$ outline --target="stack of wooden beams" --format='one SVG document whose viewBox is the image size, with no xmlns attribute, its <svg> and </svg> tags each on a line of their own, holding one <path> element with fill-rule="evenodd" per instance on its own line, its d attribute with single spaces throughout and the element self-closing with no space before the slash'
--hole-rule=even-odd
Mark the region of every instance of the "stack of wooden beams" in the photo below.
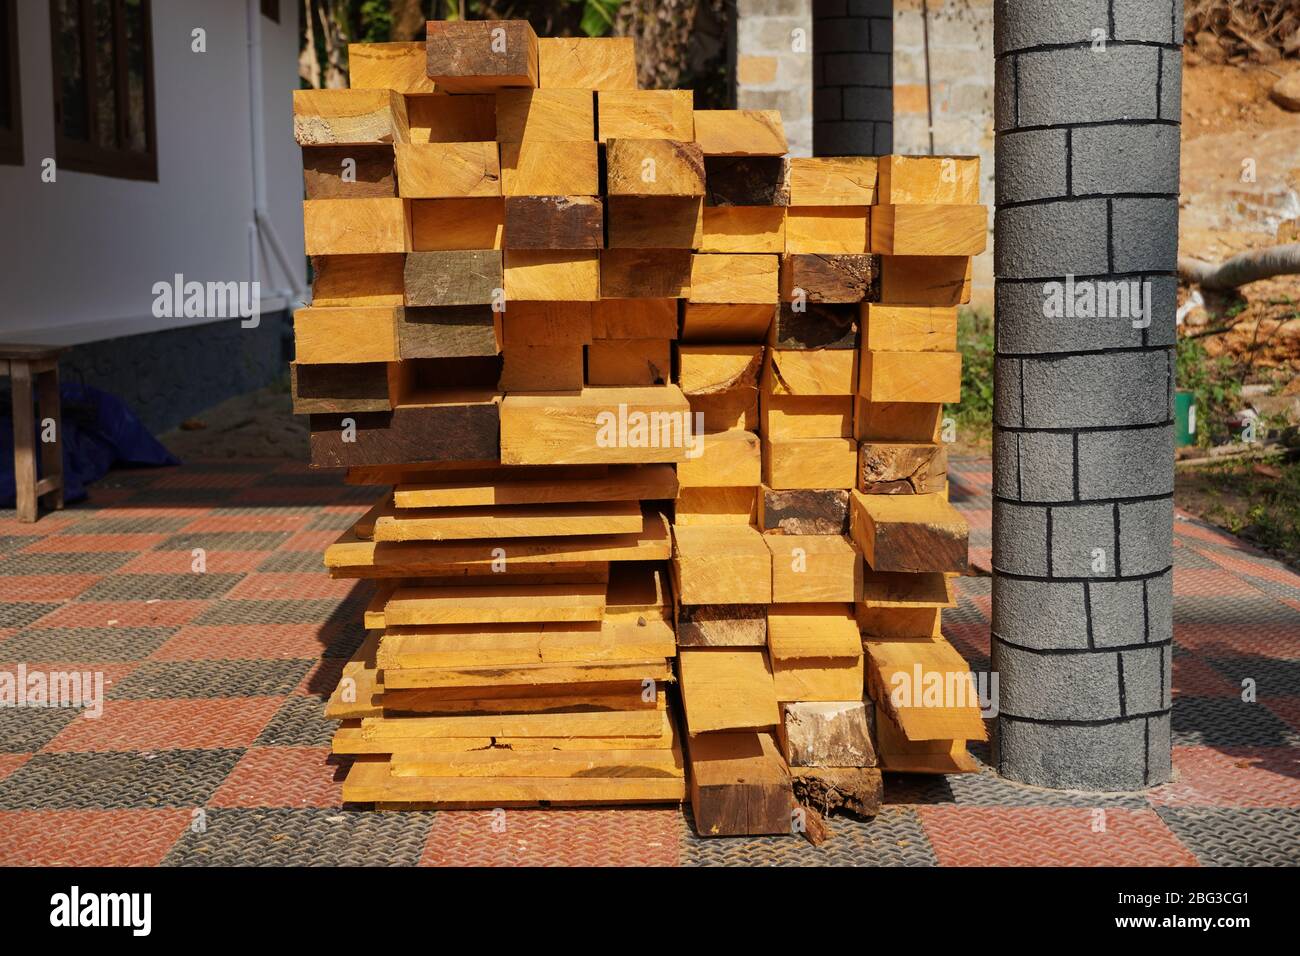
<svg viewBox="0 0 1300 956">
<path fill-rule="evenodd" d="M 880 767 L 938 773 L 969 768 L 970 709 L 940 707 L 938 717 L 888 697 L 898 672 L 966 666 L 941 636 L 938 617 L 965 562 L 965 525 L 948 504 L 939 417 L 960 386 L 954 306 L 969 294 L 969 258 L 984 241 L 984 210 L 971 190 L 979 171 L 966 159 L 790 158 L 777 112 L 695 110 L 689 91 L 638 90 L 631 39 L 538 39 L 525 21 L 430 22 L 427 42 L 352 46 L 352 89 L 296 93 L 294 126 L 305 157 L 307 247 L 314 266 L 313 304 L 295 315 L 294 407 L 310 416 L 312 464 L 347 469 L 347 481 L 383 489 L 373 509 L 325 553 L 331 575 L 374 580 L 364 642 L 327 707 L 342 722 L 333 749 L 353 758 L 343 798 L 395 807 L 690 801 L 701 834 L 790 833 L 798 802 L 870 812 L 880 803 Z"/>
</svg>

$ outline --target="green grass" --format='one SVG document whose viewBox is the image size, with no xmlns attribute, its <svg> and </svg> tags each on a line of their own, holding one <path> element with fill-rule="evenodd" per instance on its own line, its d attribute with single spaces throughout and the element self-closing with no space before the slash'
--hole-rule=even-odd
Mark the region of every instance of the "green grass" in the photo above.
<svg viewBox="0 0 1300 956">
<path fill-rule="evenodd" d="M 1224 356 L 1212 359 L 1199 339 L 1183 338 L 1178 340 L 1176 347 L 1176 388 L 1193 391 L 1196 408 L 1197 427 L 1196 440 L 1200 448 L 1235 441 L 1226 422 L 1237 407 L 1241 390 L 1241 380 L 1231 358 Z"/>
<path fill-rule="evenodd" d="M 1300 563 L 1300 460 L 1284 461 L 1284 455 L 1266 459 L 1230 461 L 1198 468 L 1193 472 L 1179 475 L 1179 490 L 1175 493 L 1180 504 L 1201 515 L 1207 520 L 1264 548 L 1281 554 L 1292 564 Z M 1280 478 L 1271 474 L 1272 468 L 1281 471 Z M 1267 470 L 1264 474 L 1257 470 L 1257 465 Z"/>
<path fill-rule="evenodd" d="M 956 421 L 959 440 L 968 445 L 991 446 L 992 423 L 994 400 L 993 374 L 995 350 L 992 313 L 984 309 L 960 308 L 958 315 L 958 346 L 962 356 L 962 388 L 961 403 L 946 408 L 946 414 Z"/>
</svg>

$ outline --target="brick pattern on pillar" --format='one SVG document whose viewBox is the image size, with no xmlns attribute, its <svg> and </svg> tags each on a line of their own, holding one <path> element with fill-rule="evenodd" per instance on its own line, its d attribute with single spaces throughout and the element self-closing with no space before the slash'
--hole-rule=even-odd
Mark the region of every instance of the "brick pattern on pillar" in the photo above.
<svg viewBox="0 0 1300 956">
<path fill-rule="evenodd" d="M 813 138 L 813 31 L 811 0 L 736 0 L 737 31 L 736 70 L 737 108 L 780 110 L 791 156 L 812 156 Z"/>
<path fill-rule="evenodd" d="M 1171 773 L 1173 405 L 1182 15 L 1182 0 L 996 0 L 996 366 L 995 379 L 993 665 L 1000 675 L 997 767 L 1006 777 L 1037 785 L 1098 791 L 1139 789 L 1166 782 Z"/>
<path fill-rule="evenodd" d="M 893 0 L 813 0 L 814 100 L 813 155 L 885 155 L 893 152 L 893 89 L 892 66 L 893 32 Z"/>
</svg>

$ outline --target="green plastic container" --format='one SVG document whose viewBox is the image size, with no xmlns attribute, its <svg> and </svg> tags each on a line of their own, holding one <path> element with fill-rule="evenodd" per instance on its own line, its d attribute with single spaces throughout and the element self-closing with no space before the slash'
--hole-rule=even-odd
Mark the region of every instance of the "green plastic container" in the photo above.
<svg viewBox="0 0 1300 956">
<path fill-rule="evenodd" d="M 1189 390 L 1177 389 L 1175 393 L 1175 429 L 1176 445 L 1180 447 L 1192 445 L 1196 443 L 1197 415 L 1194 393 Z"/>
</svg>

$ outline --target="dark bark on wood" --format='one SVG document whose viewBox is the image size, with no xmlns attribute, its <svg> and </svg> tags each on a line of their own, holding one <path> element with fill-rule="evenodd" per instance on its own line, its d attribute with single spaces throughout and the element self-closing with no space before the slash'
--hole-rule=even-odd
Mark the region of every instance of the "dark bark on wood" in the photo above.
<svg viewBox="0 0 1300 956">
<path fill-rule="evenodd" d="M 767 646 L 766 605 L 679 605 L 676 610 L 677 640 L 679 645 L 688 647 Z"/>
<path fill-rule="evenodd" d="M 498 290 L 504 290 L 502 254 L 494 250 L 413 252 L 407 254 L 404 273 L 406 306 L 419 307 L 475 305 L 491 305 Z"/>
<path fill-rule="evenodd" d="M 834 835 L 821 813 L 811 806 L 805 805 L 801 809 L 803 826 L 798 830 L 812 846 L 821 846 Z"/>
<path fill-rule="evenodd" d="M 849 530 L 849 492 L 841 490 L 775 490 L 764 487 L 760 501 L 760 514 L 761 530 L 799 535 L 814 534 L 843 534 Z"/>
<path fill-rule="evenodd" d="M 499 420 L 497 402 L 429 406 L 399 406 L 389 413 L 365 413 L 353 415 L 311 415 L 311 459 L 313 467 L 336 467 L 448 461 L 496 461 L 499 456 Z M 355 442 L 344 441 L 344 418 L 355 420 Z"/>
<path fill-rule="evenodd" d="M 490 88 L 492 78 L 518 78 L 536 75 L 537 57 L 536 35 L 526 20 L 500 20 L 496 21 L 429 21 L 426 41 L 427 57 L 427 73 L 441 89 L 451 91 Z M 493 45 L 493 29 L 504 29 L 504 42 Z"/>
<path fill-rule="evenodd" d="M 925 494 L 941 492 L 947 483 L 947 447 L 943 444 L 868 442 L 859 443 L 859 490 L 867 494 Z"/>
<path fill-rule="evenodd" d="M 318 414 L 356 412 L 382 412 L 391 411 L 388 380 L 388 367 L 386 363 L 364 363 L 309 365 L 291 364 L 291 387 L 294 414 Z"/>
<path fill-rule="evenodd" d="M 621 249 L 602 251 L 600 264 L 601 298 L 683 298 L 690 287 L 690 280 L 692 252 L 688 249 Z"/>
<path fill-rule="evenodd" d="M 847 350 L 856 348 L 858 340 L 858 309 L 856 305 L 838 305 L 816 304 L 810 301 L 800 310 L 796 310 L 791 303 L 782 303 L 777 313 L 773 328 L 774 344 L 777 348 L 810 350 L 825 349 Z"/>
<path fill-rule="evenodd" d="M 788 163 L 784 157 L 705 157 L 706 206 L 789 206 Z"/>
<path fill-rule="evenodd" d="M 855 303 L 863 301 L 876 301 L 879 297 L 879 258 L 868 254 L 817 254 L 802 253 L 785 255 L 783 262 L 782 289 L 784 298 L 792 298 L 796 289 L 802 290 L 808 302 L 816 303 Z"/>
<path fill-rule="evenodd" d="M 603 248 L 603 211 L 601 199 L 593 197 L 529 196 L 505 198 L 504 245 L 507 249 L 575 250 Z"/>
<path fill-rule="evenodd" d="M 489 305 L 443 307 L 408 307 L 400 310 L 397 331 L 401 359 L 487 357 L 497 356 L 498 351 L 493 311 Z"/>
<path fill-rule="evenodd" d="M 883 799 L 883 786 L 881 772 L 875 768 L 795 768 L 790 771 L 795 800 L 825 816 L 840 810 L 857 819 L 868 819 L 880 813 Z"/>
<path fill-rule="evenodd" d="M 352 147 L 306 147 L 302 148 L 305 199 L 360 198 L 391 198 L 397 196 L 394 150 L 391 146 L 356 146 Z M 344 181 L 345 163 L 349 160 L 355 161 L 355 181 Z"/>
</svg>

